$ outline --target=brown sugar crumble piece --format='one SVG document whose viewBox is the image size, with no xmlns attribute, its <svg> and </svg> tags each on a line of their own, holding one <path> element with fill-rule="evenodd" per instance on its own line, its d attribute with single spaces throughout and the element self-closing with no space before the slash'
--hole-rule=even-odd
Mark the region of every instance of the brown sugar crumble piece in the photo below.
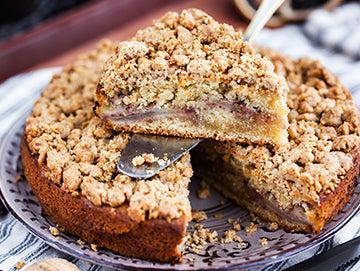
<svg viewBox="0 0 360 271">
<path fill-rule="evenodd" d="M 221 243 L 227 243 L 236 242 L 241 243 L 243 240 L 236 234 L 235 230 L 228 230 L 224 232 L 224 236 L 221 240 Z"/>
<path fill-rule="evenodd" d="M 58 236 L 59 234 L 59 230 L 55 227 L 50 226 L 49 229 L 52 235 L 54 236 Z"/>
<path fill-rule="evenodd" d="M 20 269 L 26 265 L 26 262 L 22 260 L 20 261 L 18 261 L 15 266 L 16 269 Z"/>
<path fill-rule="evenodd" d="M 271 222 L 273 223 L 269 223 L 269 230 L 274 231 L 278 230 L 279 226 L 276 222 Z"/>
<path fill-rule="evenodd" d="M 199 222 L 203 220 L 209 219 L 208 218 L 206 214 L 205 211 L 201 210 L 192 210 L 192 219 L 198 223 Z"/>
<path fill-rule="evenodd" d="M 206 182 L 202 181 L 201 182 L 201 188 L 197 190 L 197 197 L 200 199 L 205 199 L 209 197 L 211 193 L 210 192 L 209 186 Z"/>
<path fill-rule="evenodd" d="M 20 175 L 18 176 L 15 178 L 14 177 L 14 181 L 18 182 L 19 181 L 21 180 L 21 176 Z"/>
<path fill-rule="evenodd" d="M 218 234 L 216 230 L 212 231 L 209 229 L 204 229 L 202 224 L 196 224 L 192 227 L 196 229 L 195 230 L 192 234 L 188 233 L 187 234 L 187 241 L 186 239 L 185 244 L 189 249 L 190 251 L 197 254 L 201 250 L 203 249 L 204 245 L 218 241 Z"/>
<path fill-rule="evenodd" d="M 268 242 L 266 238 L 262 238 L 260 241 L 262 246 L 264 246 L 268 245 Z"/>
<path fill-rule="evenodd" d="M 239 223 L 239 219 L 231 219 L 231 218 L 227 220 L 228 223 L 232 225 L 233 229 L 237 231 L 241 230 L 241 225 Z"/>
<path fill-rule="evenodd" d="M 219 214 L 215 214 L 214 217 L 217 218 L 221 218 L 223 216 L 222 213 L 217 213 Z"/>
<path fill-rule="evenodd" d="M 159 157 L 155 157 L 154 154 L 150 153 L 144 153 L 143 155 L 142 153 L 142 158 L 144 158 L 144 161 L 147 163 L 153 163 L 159 160 Z"/>
<path fill-rule="evenodd" d="M 257 229 L 257 225 L 252 222 L 251 221 L 250 225 L 249 225 L 245 227 L 245 231 L 249 237 L 251 234 L 251 233 L 256 232 L 257 232 L 258 228 Z"/>
<path fill-rule="evenodd" d="M 79 245 L 83 246 L 87 243 L 85 242 L 80 239 L 78 239 L 77 242 Z"/>
<path fill-rule="evenodd" d="M 139 166 L 145 163 L 145 159 L 141 156 L 137 156 L 132 159 L 132 164 L 135 166 Z"/>
<path fill-rule="evenodd" d="M 93 251 L 97 251 L 97 245 L 93 244 L 90 244 L 90 246 Z"/>
</svg>

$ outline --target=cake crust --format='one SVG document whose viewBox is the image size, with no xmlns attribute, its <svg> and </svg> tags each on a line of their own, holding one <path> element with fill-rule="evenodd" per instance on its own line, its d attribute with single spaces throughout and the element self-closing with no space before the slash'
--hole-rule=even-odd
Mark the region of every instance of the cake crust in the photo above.
<svg viewBox="0 0 360 271">
<path fill-rule="evenodd" d="M 24 167 L 24 173 L 28 182 L 37 198 L 48 215 L 61 227 L 67 232 L 79 237 L 81 240 L 86 241 L 99 247 L 106 247 L 122 255 L 130 257 L 136 257 L 167 262 L 177 262 L 181 260 L 181 249 L 178 248 L 182 243 L 187 223 L 187 219 L 184 215 L 176 219 L 169 220 L 163 219 L 151 219 L 143 221 L 139 223 L 130 218 L 125 204 L 117 207 L 103 206 L 97 206 L 83 196 L 75 197 L 58 187 L 52 180 L 47 177 L 49 169 L 45 166 L 39 164 L 36 156 L 32 156 L 24 138 L 21 144 L 21 156 Z"/>
</svg>

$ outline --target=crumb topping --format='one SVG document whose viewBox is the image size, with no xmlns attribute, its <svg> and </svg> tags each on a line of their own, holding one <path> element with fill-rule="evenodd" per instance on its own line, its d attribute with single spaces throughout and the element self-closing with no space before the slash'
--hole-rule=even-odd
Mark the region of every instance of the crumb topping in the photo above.
<svg viewBox="0 0 360 271">
<path fill-rule="evenodd" d="M 116 99 L 116 104 L 133 105 L 138 108 L 145 108 L 150 105 L 159 107 L 182 106 L 194 106 L 195 100 L 206 100 L 209 95 L 215 99 L 220 97 L 232 100 L 241 100 L 263 110 L 279 115 L 288 113 L 284 97 L 287 91 L 287 87 L 284 79 L 274 73 L 274 67 L 270 62 L 258 54 L 243 40 L 242 33 L 234 30 L 232 26 L 218 23 L 211 17 L 199 9 L 187 9 L 180 13 L 168 12 L 162 18 L 154 21 L 152 26 L 138 32 L 132 40 L 123 42 L 116 46 L 114 55 L 108 60 L 100 81 L 99 88 L 101 95 L 106 95 L 109 103 Z M 104 97 L 98 96 L 101 105 L 104 101 Z M 203 85 L 194 88 L 191 86 L 198 83 Z M 266 94 L 266 98 L 261 98 Z"/>
<path fill-rule="evenodd" d="M 108 41 L 103 41 L 98 48 L 85 55 L 80 56 L 73 64 L 68 66 L 60 73 L 55 75 L 50 83 L 44 90 L 41 97 L 36 101 L 34 108 L 26 123 L 25 134 L 32 155 L 36 156 L 40 165 L 46 166 L 49 170 L 45 175 L 62 189 L 75 197 L 84 196 L 97 206 L 106 205 L 113 207 L 125 204 L 128 208 L 128 212 L 131 219 L 139 221 L 149 218 L 177 218 L 183 215 L 191 220 L 190 204 L 188 198 L 188 185 L 192 172 L 189 154 L 184 156 L 166 169 L 158 173 L 151 179 L 133 179 L 119 173 L 115 167 L 122 151 L 130 138 L 129 134 L 115 132 L 106 128 L 103 122 L 94 115 L 93 111 L 97 83 L 105 61 L 111 54 L 114 46 Z M 156 157 L 145 156 L 143 160 L 150 161 Z"/>
<path fill-rule="evenodd" d="M 285 76 L 290 89 L 287 100 L 290 111 L 288 115 L 289 123 L 288 133 L 290 138 L 288 144 L 274 147 L 269 145 L 241 144 L 228 143 L 223 159 L 229 159 L 229 148 L 232 148 L 232 163 L 239 163 L 245 175 L 250 181 L 252 186 L 260 193 L 264 191 L 270 191 L 284 210 L 293 206 L 297 206 L 310 213 L 312 212 L 310 205 L 306 203 L 304 199 L 314 206 L 320 205 L 321 197 L 333 192 L 345 174 L 352 168 L 353 162 L 351 151 L 358 146 L 360 138 L 359 134 L 360 122 L 359 111 L 349 92 L 339 81 L 336 76 L 320 64 L 320 62 L 304 58 L 295 61 L 269 49 L 261 49 L 263 55 L 267 56 L 273 63 L 278 74 Z M 219 152 L 225 151 L 219 143 Z"/>
</svg>

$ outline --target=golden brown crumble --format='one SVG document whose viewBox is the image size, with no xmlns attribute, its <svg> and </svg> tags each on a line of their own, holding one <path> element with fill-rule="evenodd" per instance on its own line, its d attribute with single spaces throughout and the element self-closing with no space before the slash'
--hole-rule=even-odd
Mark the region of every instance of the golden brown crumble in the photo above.
<svg viewBox="0 0 360 271">
<path fill-rule="evenodd" d="M 203 179 L 200 183 L 201 187 L 197 190 L 197 197 L 200 199 L 204 199 L 208 198 L 211 194 L 210 193 L 209 184 L 207 184 Z"/>
<path fill-rule="evenodd" d="M 241 225 L 239 223 L 239 218 L 237 219 L 233 219 L 229 218 L 227 221 L 228 223 L 232 225 L 233 229 L 237 231 L 241 230 Z"/>
<path fill-rule="evenodd" d="M 90 244 L 90 246 L 93 251 L 97 251 L 97 245 L 93 244 Z"/>
<path fill-rule="evenodd" d="M 145 164 L 145 159 L 141 156 L 137 156 L 132 159 L 132 164 L 135 166 L 139 166 L 143 164 L 144 162 Z"/>
<path fill-rule="evenodd" d="M 206 220 L 208 218 L 205 212 L 201 210 L 192 210 L 192 219 L 198 223 L 199 222 L 203 220 Z"/>
<path fill-rule="evenodd" d="M 96 205 L 107 205 L 114 207 L 127 204 L 130 218 L 136 221 L 140 221 L 146 218 L 177 218 L 183 215 L 190 220 L 191 216 L 190 204 L 188 198 L 188 184 L 192 175 L 189 155 L 187 154 L 166 169 L 159 172 L 149 180 L 143 179 L 134 180 L 117 172 L 116 165 L 120 155 L 127 143 L 130 136 L 124 133 L 118 133 L 106 128 L 103 122 L 94 115 L 93 110 L 95 102 L 95 92 L 99 77 L 105 61 L 112 54 L 113 46 L 109 41 L 102 41 L 97 49 L 78 57 L 73 64 L 65 67 L 61 73 L 54 75 L 52 81 L 44 90 L 41 97 L 35 103 L 33 111 L 27 120 L 25 131 L 26 139 L 32 154 L 37 157 L 38 162 L 50 169 L 45 175 L 65 191 L 75 196 L 84 196 Z"/>
<path fill-rule="evenodd" d="M 222 213 L 218 213 L 213 216 L 216 218 L 221 218 L 222 217 Z"/>
<path fill-rule="evenodd" d="M 18 176 L 15 178 L 14 177 L 14 181 L 18 182 L 19 181 L 21 180 L 21 176 L 20 175 Z"/>
<path fill-rule="evenodd" d="M 26 262 L 22 260 L 20 261 L 18 261 L 15 266 L 16 269 L 20 269 L 26 265 Z"/>
<path fill-rule="evenodd" d="M 257 224 L 255 224 L 252 222 L 251 221 L 250 225 L 246 226 L 244 229 L 248 236 L 252 235 L 251 234 L 251 233 L 256 232 L 257 232 L 258 228 L 257 229 Z"/>
<path fill-rule="evenodd" d="M 197 253 L 202 249 L 204 248 L 202 247 L 208 243 L 211 243 L 217 241 L 218 241 L 218 234 L 216 230 L 212 231 L 208 229 L 204 229 L 202 224 L 196 224 L 192 227 L 196 229 L 195 230 L 192 234 L 188 233 L 187 234 L 187 241 L 186 239 L 185 244 L 192 252 Z"/>
<path fill-rule="evenodd" d="M 264 246 L 268 245 L 268 242 L 266 238 L 262 238 L 260 241 L 262 246 Z"/>
<path fill-rule="evenodd" d="M 49 229 L 52 235 L 54 236 L 58 236 L 59 234 L 59 230 L 55 227 L 50 226 Z"/>
<path fill-rule="evenodd" d="M 235 230 L 228 230 L 224 232 L 224 236 L 221 240 L 221 243 L 227 243 L 236 242 L 241 243 L 244 241 L 236 234 Z"/>
<path fill-rule="evenodd" d="M 269 229 L 272 231 L 276 231 L 279 227 L 279 225 L 277 223 L 273 222 L 271 223 L 269 223 Z"/>
<path fill-rule="evenodd" d="M 130 95 L 125 94 L 121 101 L 126 105 L 133 103 L 143 107 L 150 103 L 159 102 L 165 103 L 172 100 L 180 103 L 185 99 L 191 99 L 191 93 L 172 93 L 169 88 L 172 83 L 178 86 L 188 85 L 190 81 L 202 79 L 218 80 L 229 82 L 231 88 L 225 96 L 234 97 L 247 92 L 252 95 L 261 90 L 276 96 L 286 96 L 287 87 L 283 79 L 273 73 L 273 65 L 258 54 L 244 41 L 241 32 L 236 32 L 231 25 L 217 23 L 212 17 L 197 9 L 183 10 L 180 14 L 173 12 L 168 12 L 158 20 L 154 21 L 153 25 L 143 30 L 139 30 L 131 41 L 122 42 L 115 48 L 115 52 L 105 66 L 105 72 L 102 76 L 100 82 L 102 89 L 110 98 L 118 95 L 117 90 L 133 90 Z M 168 86 L 163 88 L 162 97 L 155 97 L 155 89 L 149 90 L 149 86 Z M 145 91 L 150 93 L 145 100 Z"/>
</svg>

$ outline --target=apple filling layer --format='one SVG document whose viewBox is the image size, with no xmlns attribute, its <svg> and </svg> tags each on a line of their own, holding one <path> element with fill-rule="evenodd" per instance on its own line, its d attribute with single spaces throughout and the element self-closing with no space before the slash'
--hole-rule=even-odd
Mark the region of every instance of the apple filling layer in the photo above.
<svg viewBox="0 0 360 271">
<path fill-rule="evenodd" d="M 242 101 L 229 101 L 228 99 L 208 101 L 208 100 L 196 102 L 196 105 L 186 106 L 159 107 L 158 105 L 149 105 L 140 109 L 135 106 L 120 104 L 114 98 L 110 105 L 97 108 L 96 111 L 99 116 L 117 130 L 131 132 L 138 131 L 152 133 L 159 125 L 162 129 L 161 134 L 172 135 L 178 133 L 185 134 L 189 137 L 202 137 L 201 134 L 206 133 L 208 137 L 216 138 L 218 133 L 225 134 L 226 139 L 234 139 L 242 141 L 249 139 L 255 142 L 262 142 L 264 137 L 271 142 L 275 142 L 282 136 L 282 142 L 286 141 L 286 136 L 287 120 L 268 112 L 263 112 L 259 109 L 248 105 Z M 149 131 L 143 131 L 144 127 L 149 127 Z"/>
</svg>

